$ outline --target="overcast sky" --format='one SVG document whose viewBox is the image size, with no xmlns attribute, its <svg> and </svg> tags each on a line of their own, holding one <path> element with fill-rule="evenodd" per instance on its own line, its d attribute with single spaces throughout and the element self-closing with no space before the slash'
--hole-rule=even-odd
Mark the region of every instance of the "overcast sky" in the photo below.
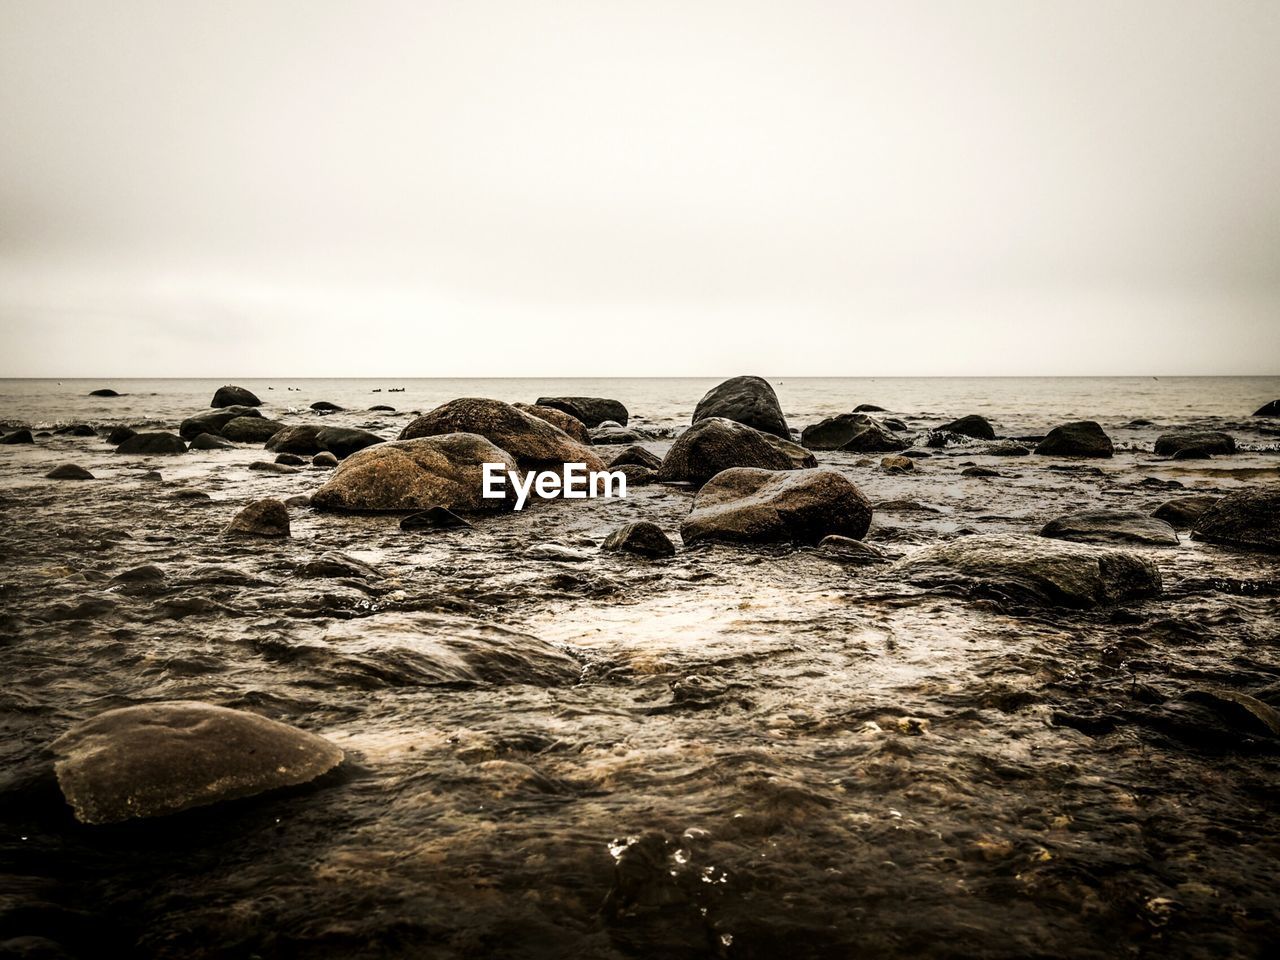
<svg viewBox="0 0 1280 960">
<path fill-rule="evenodd" d="M 1280 2 L 1232 0 L 914 1 L 417 0 L 403 3 L 242 0 L 0 0 L 0 376 L 170 376 L 853 375 L 1280 373 Z"/>
</svg>

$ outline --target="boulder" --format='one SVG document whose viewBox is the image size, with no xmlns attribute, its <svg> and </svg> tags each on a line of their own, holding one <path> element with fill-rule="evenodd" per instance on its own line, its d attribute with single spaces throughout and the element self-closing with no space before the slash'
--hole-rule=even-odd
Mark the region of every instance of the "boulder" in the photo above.
<svg viewBox="0 0 1280 960">
<path fill-rule="evenodd" d="M 1177 529 L 1190 529 L 1205 511 L 1220 499 L 1220 495 L 1189 495 L 1167 501 L 1159 506 L 1151 515 L 1156 518 L 1164 521 Z"/>
<path fill-rule="evenodd" d="M 231 406 L 205 412 L 183 420 L 179 428 L 179 434 L 185 440 L 189 441 L 201 434 L 206 433 L 221 435 L 223 427 L 232 420 L 246 417 L 259 418 L 263 415 L 251 406 Z"/>
<path fill-rule="evenodd" d="M 1194 540 L 1250 549 L 1280 552 L 1280 485 L 1265 488 L 1241 490 L 1223 497 L 1206 509 L 1193 526 L 1191 535 Z"/>
<path fill-rule="evenodd" d="M 239 443 L 264 443 L 281 430 L 285 428 L 285 424 L 258 416 L 250 417 L 236 417 L 226 423 L 221 430 L 221 435 L 224 439 Z"/>
<path fill-rule="evenodd" d="M 325 451 L 332 453 L 337 459 L 341 460 L 360 450 L 385 441 L 381 436 L 360 429 L 309 424 L 286 427 L 273 435 L 265 442 L 265 449 L 272 452 L 312 455 Z"/>
<path fill-rule="evenodd" d="M 1253 416 L 1264 417 L 1280 417 L 1280 398 L 1265 404 L 1254 412 Z"/>
<path fill-rule="evenodd" d="M 403 518 L 399 525 L 401 530 L 408 531 L 467 529 L 472 527 L 471 523 L 444 507 L 440 506 L 434 506 L 425 510 L 417 512 Z"/>
<path fill-rule="evenodd" d="M 346 410 L 341 406 L 328 401 L 318 401 L 310 404 L 310 409 L 318 412 L 325 413 L 340 412 Z"/>
<path fill-rule="evenodd" d="M 657 455 L 638 445 L 631 445 L 614 455 L 608 463 L 611 468 L 627 464 L 634 464 L 656 470 L 661 466 L 662 460 Z"/>
<path fill-rule="evenodd" d="M 34 440 L 32 433 L 29 429 L 18 429 L 0 438 L 0 445 L 33 444 Z"/>
<path fill-rule="evenodd" d="M 56 428 L 55 434 L 62 435 L 84 437 L 95 436 L 97 432 L 92 425 L 84 423 L 78 423 Z"/>
<path fill-rule="evenodd" d="M 838 415 L 808 426 L 801 433 L 801 443 L 811 450 L 839 450 L 864 453 L 881 452 L 895 452 L 909 448 L 909 444 L 896 436 L 873 418 L 860 413 Z"/>
<path fill-rule="evenodd" d="M 339 459 L 332 453 L 328 451 L 321 451 L 312 457 L 311 462 L 313 466 L 324 469 L 331 469 L 339 465 Z M 289 454 L 281 454 L 282 457 Z"/>
<path fill-rule="evenodd" d="M 252 503 L 240 510 L 224 530 L 224 535 L 247 535 L 265 537 L 290 537 L 290 522 L 287 508 L 280 500 L 267 498 Z"/>
<path fill-rule="evenodd" d="M 189 449 L 202 451 L 228 449 L 234 449 L 234 444 L 212 433 L 201 433 L 191 441 Z"/>
<path fill-rule="evenodd" d="M 738 376 L 723 382 L 706 393 L 696 406 L 692 419 L 694 424 L 708 418 L 721 418 L 731 420 L 786 439 L 790 439 L 790 433 L 775 391 L 767 381 L 757 376 Z"/>
<path fill-rule="evenodd" d="M 612 532 L 603 542 L 602 549 L 612 552 L 624 552 L 650 558 L 670 557 L 676 555 L 676 548 L 672 541 L 658 525 L 649 521 L 637 521 L 628 524 Z"/>
<path fill-rule="evenodd" d="M 586 425 L 575 416 L 554 407 L 516 403 L 516 408 L 546 421 L 560 429 L 572 438 L 580 443 L 587 444 L 591 443 L 591 436 Z"/>
<path fill-rule="evenodd" d="M 504 484 L 505 498 L 483 498 L 483 463 L 501 463 L 504 470 L 517 470 L 515 459 L 480 435 L 455 433 L 383 443 L 348 457 L 311 499 L 317 509 L 357 512 L 396 512 L 423 511 L 438 506 L 454 511 L 470 512 L 508 510 L 514 506 L 515 494 L 510 483 Z"/>
<path fill-rule="evenodd" d="M 975 439 L 986 440 L 995 440 L 995 433 L 993 427 L 987 419 L 979 415 L 967 415 L 951 422 L 941 427 L 942 431 Z"/>
<path fill-rule="evenodd" d="M 1206 431 L 1188 431 L 1171 432 L 1160 436 L 1155 442 L 1154 451 L 1159 456 L 1177 457 L 1181 454 L 1183 459 L 1187 459 L 1186 452 L 1201 452 L 1207 455 L 1228 455 L 1236 452 L 1236 445 L 1234 439 L 1226 433 Z"/>
<path fill-rule="evenodd" d="M 110 710 L 74 727 L 51 744 L 58 782 L 77 819 L 84 824 L 103 824 L 164 815 L 310 782 L 340 764 L 344 752 L 324 738 L 256 714 L 197 702 L 169 701 Z"/>
<path fill-rule="evenodd" d="M 130 427 L 126 426 L 116 426 L 111 429 L 106 438 L 106 442 L 113 446 L 117 446 L 137 434 L 137 431 Z"/>
<path fill-rule="evenodd" d="M 94 475 L 86 469 L 76 464 L 62 464 L 48 472 L 45 476 L 49 479 L 76 480 L 91 480 L 95 479 Z"/>
<path fill-rule="evenodd" d="M 262 406 L 262 401 L 250 391 L 242 387 L 231 385 L 225 385 L 216 391 L 210 405 L 214 408 L 224 408 L 234 406 L 253 407 Z"/>
<path fill-rule="evenodd" d="M 1112 509 L 1091 509 L 1063 515 L 1052 520 L 1041 529 L 1041 536 L 1057 539 L 1085 543 L 1144 546 L 1177 546 L 1179 541 L 1176 531 L 1166 522 L 1136 510 Z"/>
<path fill-rule="evenodd" d="M 863 403 L 858 405 L 854 409 L 854 413 L 864 413 L 885 412 L 887 409 L 875 404 Z"/>
<path fill-rule="evenodd" d="M 303 466 L 308 462 L 302 458 L 294 454 L 286 453 L 281 453 L 275 459 L 275 463 L 293 467 Z"/>
<path fill-rule="evenodd" d="M 967 536 L 921 550 L 896 564 L 894 570 L 908 581 L 928 586 L 960 587 L 966 594 L 1007 597 L 1041 605 L 1090 608 L 1158 595 L 1162 589 L 1159 571 L 1149 559 L 1131 552 L 1026 535 L 992 534 Z"/>
<path fill-rule="evenodd" d="M 612 399 L 589 397 L 541 397 L 536 402 L 536 406 L 553 408 L 571 416 L 589 428 L 597 427 L 607 421 L 613 421 L 625 427 L 629 419 L 629 412 L 623 403 Z"/>
<path fill-rule="evenodd" d="M 658 470 L 658 479 L 667 482 L 685 481 L 701 484 L 724 470 L 735 467 L 750 467 L 771 470 L 791 470 L 791 458 L 772 444 L 760 431 L 732 420 L 721 418 L 701 419 L 684 432 L 671 447 Z"/>
<path fill-rule="evenodd" d="M 90 392 L 88 396 L 97 397 L 112 398 L 122 396 L 116 391 L 109 388 L 100 388 Z"/>
<path fill-rule="evenodd" d="M 1113 456 L 1114 448 L 1111 440 L 1098 423 L 1093 421 L 1077 421 L 1055 427 L 1035 446 L 1035 453 L 1046 456 L 1065 457 L 1108 458 Z"/>
<path fill-rule="evenodd" d="M 651 438 L 646 434 L 633 428 L 624 427 L 616 424 L 606 425 L 589 430 L 590 442 L 596 445 L 611 445 L 632 444 Z"/>
<path fill-rule="evenodd" d="M 597 454 L 548 422 L 500 401 L 481 398 L 461 398 L 449 402 L 416 419 L 401 432 L 399 439 L 404 440 L 455 433 L 466 433 L 479 435 L 513 456 L 522 470 L 559 469 L 565 462 L 585 463 L 588 470 L 603 470 L 605 465 Z"/>
<path fill-rule="evenodd" d="M 899 474 L 904 473 L 915 471 L 915 464 L 912 458 L 899 455 L 895 455 L 882 458 L 880 465 L 882 470 L 887 473 Z"/>
<path fill-rule="evenodd" d="M 295 466 L 278 462 L 260 461 L 254 461 L 247 468 L 252 471 L 282 474 L 295 474 L 299 472 L 299 468 Z"/>
<path fill-rule="evenodd" d="M 765 440 L 778 451 L 788 458 L 792 469 L 804 469 L 818 467 L 818 462 L 814 454 L 801 445 L 773 434 L 761 433 Z"/>
<path fill-rule="evenodd" d="M 152 455 L 166 455 L 187 453 L 187 446 L 179 436 L 170 433 L 158 432 L 139 433 L 130 438 L 117 447 L 116 453 L 125 454 Z"/>
<path fill-rule="evenodd" d="M 905 432 L 909 429 L 907 424 L 903 421 L 897 418 L 885 417 L 880 420 L 881 425 L 894 432 Z"/>
<path fill-rule="evenodd" d="M 764 543 L 787 542 L 815 544 L 833 533 L 860 540 L 869 528 L 872 512 L 870 504 L 853 483 L 836 471 L 823 468 L 784 472 L 748 467 L 723 470 L 703 486 L 696 495 L 691 512 L 680 528 L 686 546 L 705 541 L 740 543 Z"/>
</svg>

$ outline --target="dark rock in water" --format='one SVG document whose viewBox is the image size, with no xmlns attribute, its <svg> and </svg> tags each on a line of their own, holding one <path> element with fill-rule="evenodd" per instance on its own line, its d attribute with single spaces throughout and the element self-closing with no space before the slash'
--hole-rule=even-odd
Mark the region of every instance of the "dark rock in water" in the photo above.
<svg viewBox="0 0 1280 960">
<path fill-rule="evenodd" d="M 300 494 L 289 497 L 284 502 L 287 508 L 305 509 L 311 505 L 311 499 L 309 496 Z"/>
<path fill-rule="evenodd" d="M 591 448 L 579 443 L 546 421 L 500 401 L 481 398 L 460 398 L 444 404 L 410 423 L 401 433 L 399 439 L 406 440 L 452 433 L 467 433 L 479 435 L 513 456 L 522 470 L 560 469 L 564 463 L 584 463 L 588 471 L 604 469 L 603 461 Z"/>
<path fill-rule="evenodd" d="M 515 470 L 517 465 L 511 456 L 479 435 L 455 433 L 379 444 L 349 457 L 313 496 L 313 505 L 319 509 L 361 512 L 390 512 L 423 511 L 439 505 L 459 512 L 511 510 L 516 500 L 510 482 L 504 485 L 505 498 L 483 498 L 483 466 L 485 462 L 502 464 L 504 470 Z"/>
<path fill-rule="evenodd" d="M 837 471 L 823 468 L 784 472 L 748 467 L 728 469 L 714 476 L 696 495 L 691 512 L 680 528 L 686 546 L 705 541 L 740 543 L 790 542 L 815 545 L 832 533 L 860 540 L 868 530 L 872 514 L 871 506 L 855 485 Z"/>
<path fill-rule="evenodd" d="M 166 575 L 161 568 L 153 564 L 147 564 L 122 571 L 113 578 L 114 582 L 129 583 L 157 583 L 166 580 Z"/>
<path fill-rule="evenodd" d="M 1114 448 L 1111 440 L 1098 423 L 1091 421 L 1078 421 L 1054 427 L 1035 448 L 1035 453 L 1046 456 L 1071 457 L 1108 458 L 1113 457 Z"/>
<path fill-rule="evenodd" d="M 1265 488 L 1239 491 L 1223 497 L 1204 511 L 1192 529 L 1192 540 L 1273 552 L 1280 551 L 1280 485 Z"/>
<path fill-rule="evenodd" d="M 633 444 L 650 438 L 642 431 L 617 425 L 606 425 L 591 430 L 589 434 L 591 443 L 598 445 L 610 445 Z"/>
<path fill-rule="evenodd" d="M 137 434 L 137 431 L 127 426 L 116 426 L 111 429 L 106 438 L 106 442 L 114 446 L 117 446 Z"/>
<path fill-rule="evenodd" d="M 279 453 L 284 452 L 303 455 L 312 455 L 325 451 L 332 453 L 340 461 L 356 452 L 384 441 L 382 437 L 367 431 L 352 428 L 311 425 L 300 425 L 283 428 L 264 443 L 266 450 Z"/>
<path fill-rule="evenodd" d="M 394 407 L 388 405 L 380 404 L 369 407 L 369 412 L 396 412 Z"/>
<path fill-rule="evenodd" d="M 312 465 L 321 468 L 333 468 L 339 465 L 339 459 L 332 453 L 328 451 L 321 451 L 313 456 L 311 460 Z M 292 455 L 290 454 L 281 454 L 281 456 Z"/>
<path fill-rule="evenodd" d="M 1092 509 L 1073 513 L 1058 517 L 1046 524 L 1041 531 L 1041 536 L 1084 543 L 1149 546 L 1177 546 L 1179 541 L 1176 531 L 1166 522 L 1138 511 L 1118 509 Z"/>
<path fill-rule="evenodd" d="M 899 418 L 887 418 L 880 419 L 882 426 L 894 432 L 905 432 L 909 429 L 907 424 Z"/>
<path fill-rule="evenodd" d="M 621 472 L 626 478 L 627 488 L 649 485 L 657 481 L 657 471 L 651 468 L 632 463 L 628 463 L 609 467 L 611 472 Z"/>
<path fill-rule="evenodd" d="M 1013 441 L 1002 441 L 984 447 L 979 451 L 982 455 L 993 456 L 1030 456 L 1031 450 L 1020 443 Z"/>
<path fill-rule="evenodd" d="M 125 441 L 116 449 L 116 453 L 123 454 L 152 455 L 163 455 L 182 454 L 187 452 L 187 447 L 180 437 L 171 433 L 155 432 L 153 433 L 139 433 Z"/>
<path fill-rule="evenodd" d="M 887 430 L 876 420 L 864 414 L 854 413 L 838 415 L 808 426 L 802 431 L 801 442 L 807 448 L 817 450 L 839 450 L 864 453 L 902 451 L 910 445 Z"/>
<path fill-rule="evenodd" d="M 590 554 L 580 550 L 556 543 L 543 543 L 531 546 L 525 549 L 521 555 L 524 559 L 540 561 L 575 562 L 584 562 L 592 559 Z"/>
<path fill-rule="evenodd" d="M 170 701 L 111 710 L 71 729 L 51 745 L 58 783 L 80 823 L 103 824 L 170 814 L 308 782 L 337 766 L 343 759 L 343 750 L 315 735 L 252 713 L 194 702 Z"/>
<path fill-rule="evenodd" d="M 626 464 L 635 464 L 656 470 L 661 466 L 662 460 L 657 455 L 638 445 L 631 445 L 614 455 L 608 463 L 611 468 Z"/>
<path fill-rule="evenodd" d="M 304 576 L 314 578 L 382 579 L 383 574 L 373 566 L 335 551 L 327 551 L 317 558 L 304 564 L 298 571 Z"/>
<path fill-rule="evenodd" d="M 536 406 L 547 407 L 561 411 L 571 416 L 589 428 L 595 428 L 607 421 L 613 421 L 625 427 L 629 419 L 629 412 L 624 404 L 616 400 L 604 398 L 584 397 L 541 397 L 536 402 Z"/>
<path fill-rule="evenodd" d="M 112 389 L 108 388 L 100 388 L 90 392 L 88 396 L 99 397 L 105 397 L 109 398 L 122 396 L 119 393 Z"/>
<path fill-rule="evenodd" d="M 221 436 L 225 439 L 239 443 L 264 443 L 278 432 L 285 428 L 284 424 L 277 421 L 270 420 L 260 416 L 251 417 L 237 417 L 224 424 L 221 430 Z"/>
<path fill-rule="evenodd" d="M 671 482 L 680 481 L 703 483 L 722 471 L 734 467 L 753 467 L 771 470 L 789 470 L 793 468 L 790 457 L 769 442 L 761 432 L 743 424 L 723 418 L 701 419 L 684 432 L 671 447 L 658 470 L 658 480 Z"/>
<path fill-rule="evenodd" d="M 302 455 L 313 455 L 321 451 L 317 438 L 318 433 L 322 429 L 318 424 L 288 426 L 276 433 L 265 442 L 264 448 L 269 451 L 279 453 L 284 452 Z"/>
<path fill-rule="evenodd" d="M 890 559 L 879 550 L 861 540 L 840 535 L 830 535 L 822 539 L 818 546 L 820 551 L 837 559 L 843 563 L 859 565 L 887 563 Z"/>
<path fill-rule="evenodd" d="M 1280 398 L 1264 405 L 1254 412 L 1253 416 L 1264 417 L 1280 417 Z"/>
<path fill-rule="evenodd" d="M 255 461 L 250 464 L 248 469 L 259 472 L 265 472 L 281 474 L 292 474 L 300 472 L 298 467 L 280 463 L 279 462 Z"/>
<path fill-rule="evenodd" d="M 784 439 L 773 434 L 761 433 L 765 440 L 778 451 L 788 458 L 792 469 L 804 469 L 813 468 L 818 466 L 817 458 L 805 447 L 788 439 Z"/>
<path fill-rule="evenodd" d="M 943 431 L 981 440 L 995 440 L 995 432 L 990 422 L 980 415 L 967 415 L 951 422 L 939 428 Z"/>
<path fill-rule="evenodd" d="M 1159 571 L 1149 559 L 1126 551 L 1024 535 L 995 534 L 967 536 L 924 549 L 898 563 L 895 568 L 906 580 L 931 586 L 960 586 L 966 593 L 1010 597 L 1042 605 L 1090 608 L 1158 595 L 1162 587 Z"/>
<path fill-rule="evenodd" d="M 1228 455 L 1236 452 L 1236 445 L 1234 439 L 1226 433 L 1205 431 L 1184 431 L 1165 434 L 1156 440 L 1153 451 L 1160 456 L 1177 457 L 1180 453 L 1191 452 L 1202 452 L 1207 455 Z"/>
<path fill-rule="evenodd" d="M 29 429 L 18 429 L 0 439 L 0 445 L 33 444 L 34 440 L 32 433 Z"/>
<path fill-rule="evenodd" d="M 1189 447 L 1178 449 L 1172 456 L 1172 460 L 1205 460 L 1212 459 L 1212 454 L 1206 449 L 1202 447 Z"/>
<path fill-rule="evenodd" d="M 1204 512 L 1208 508 L 1220 499 L 1220 495 L 1189 495 L 1167 501 L 1154 511 L 1152 516 L 1165 522 L 1178 529 L 1190 529 Z"/>
<path fill-rule="evenodd" d="M 210 405 L 214 408 L 223 408 L 235 406 L 252 407 L 262 406 L 262 401 L 254 394 L 245 388 L 232 385 L 225 385 L 216 391 Z"/>
<path fill-rule="evenodd" d="M 1144 418 L 1136 418 L 1129 421 L 1126 425 L 1126 427 L 1133 428 L 1145 427 L 1154 425 L 1154 421 Z"/>
<path fill-rule="evenodd" d="M 789 440 L 790 432 L 773 387 L 763 378 L 756 376 L 738 376 L 725 381 L 710 390 L 697 404 L 692 419 L 694 424 L 709 418 L 722 418 L 743 424 Z"/>
<path fill-rule="evenodd" d="M 151 470 L 143 473 L 140 479 L 144 481 L 157 482 L 162 481 L 163 478 L 161 473 L 155 470 Z"/>
<path fill-rule="evenodd" d="M 412 514 L 402 519 L 399 525 L 401 530 L 408 531 L 433 530 L 466 529 L 472 528 L 472 524 L 443 506 L 433 506 L 426 509 Z"/>
<path fill-rule="evenodd" d="M 862 403 L 856 406 L 853 412 L 858 413 L 868 413 L 885 412 L 886 408 L 873 404 Z"/>
<path fill-rule="evenodd" d="M 925 445 L 932 449 L 942 449 L 950 445 L 962 445 L 970 443 L 972 438 L 960 434 L 952 433 L 942 430 L 935 430 L 928 433 L 925 440 Z"/>
<path fill-rule="evenodd" d="M 637 521 L 628 524 L 612 532 L 603 542 L 602 549 L 613 552 L 625 552 L 651 558 L 670 557 L 676 554 L 675 545 L 662 529 L 656 524 L 649 521 Z"/>
<path fill-rule="evenodd" d="M 177 489 L 169 497 L 174 500 L 208 502 L 212 499 L 208 493 L 204 491 L 193 489 Z"/>
<path fill-rule="evenodd" d="M 58 428 L 55 432 L 60 435 L 84 437 L 95 436 L 97 432 L 93 426 L 83 423 L 78 423 Z"/>
<path fill-rule="evenodd" d="M 266 537 L 290 537 L 290 526 L 288 510 L 280 500 L 268 498 L 256 501 L 243 508 L 232 520 L 224 530 L 224 535 L 248 535 Z"/>
<path fill-rule="evenodd" d="M 588 427 L 578 418 L 560 409 L 552 407 L 532 404 L 515 403 L 516 408 L 550 423 L 558 428 L 580 443 L 590 444 L 592 440 Z"/>
<path fill-rule="evenodd" d="M 896 455 L 882 458 L 880 465 L 882 470 L 888 473 L 900 474 L 915 471 L 915 465 L 914 460 L 904 456 Z"/>
<path fill-rule="evenodd" d="M 338 405 L 328 401 L 318 401 L 310 404 L 310 409 L 315 411 L 324 413 L 329 412 L 340 412 L 346 409 Z"/>
<path fill-rule="evenodd" d="M 961 471 L 961 476 L 975 478 L 991 478 L 998 477 L 1001 475 L 997 470 L 979 466 L 971 466 Z"/>
<path fill-rule="evenodd" d="M 303 466 L 308 462 L 302 458 L 290 453 L 281 453 L 275 459 L 275 463 L 290 466 Z"/>
<path fill-rule="evenodd" d="M 244 417 L 261 418 L 262 414 L 251 406 L 231 406 L 224 408 L 207 411 L 183 420 L 179 428 L 179 433 L 182 438 L 189 441 L 201 434 L 207 433 L 221 436 L 223 427 L 233 420 Z"/>
<path fill-rule="evenodd" d="M 191 441 L 189 449 L 203 451 L 230 449 L 234 449 L 234 444 L 212 433 L 200 433 Z"/>
<path fill-rule="evenodd" d="M 902 450 L 901 456 L 913 459 L 928 459 L 934 455 L 927 450 L 913 449 Z"/>
<path fill-rule="evenodd" d="M 76 464 L 63 464 L 49 471 L 45 476 L 49 479 L 78 480 L 91 480 L 95 479 L 94 475 L 86 469 Z"/>
</svg>

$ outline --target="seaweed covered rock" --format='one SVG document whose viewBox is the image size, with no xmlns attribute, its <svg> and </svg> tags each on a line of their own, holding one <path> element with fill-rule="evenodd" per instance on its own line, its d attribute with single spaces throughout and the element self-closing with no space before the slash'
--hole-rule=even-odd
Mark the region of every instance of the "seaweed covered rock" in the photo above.
<svg viewBox="0 0 1280 960">
<path fill-rule="evenodd" d="M 815 545 L 832 534 L 861 540 L 869 528 L 872 512 L 870 504 L 853 483 L 836 471 L 822 468 L 783 472 L 748 467 L 728 469 L 718 474 L 700 489 L 680 531 L 686 545 L 707 541 L 738 543 L 768 543 L 787 542 Z"/>
<path fill-rule="evenodd" d="M 692 419 L 694 424 L 709 418 L 721 418 L 731 420 L 786 439 L 790 439 L 790 433 L 775 391 L 765 379 L 757 376 L 738 376 L 725 381 L 708 391 L 696 406 Z"/>
</svg>

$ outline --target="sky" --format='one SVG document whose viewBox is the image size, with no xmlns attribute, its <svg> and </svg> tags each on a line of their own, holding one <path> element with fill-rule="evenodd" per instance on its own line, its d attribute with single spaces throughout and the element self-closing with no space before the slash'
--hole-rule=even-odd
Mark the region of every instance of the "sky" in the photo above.
<svg viewBox="0 0 1280 960">
<path fill-rule="evenodd" d="M 773 376 L 1278 374 L 1280 366 L 1280 2 L 1233 0 L 884 0 L 728 0 L 418 0 L 404 3 L 253 0 L 2 0 L 0 33 L 0 376 L 713 376 L 752 372 Z"/>
</svg>

